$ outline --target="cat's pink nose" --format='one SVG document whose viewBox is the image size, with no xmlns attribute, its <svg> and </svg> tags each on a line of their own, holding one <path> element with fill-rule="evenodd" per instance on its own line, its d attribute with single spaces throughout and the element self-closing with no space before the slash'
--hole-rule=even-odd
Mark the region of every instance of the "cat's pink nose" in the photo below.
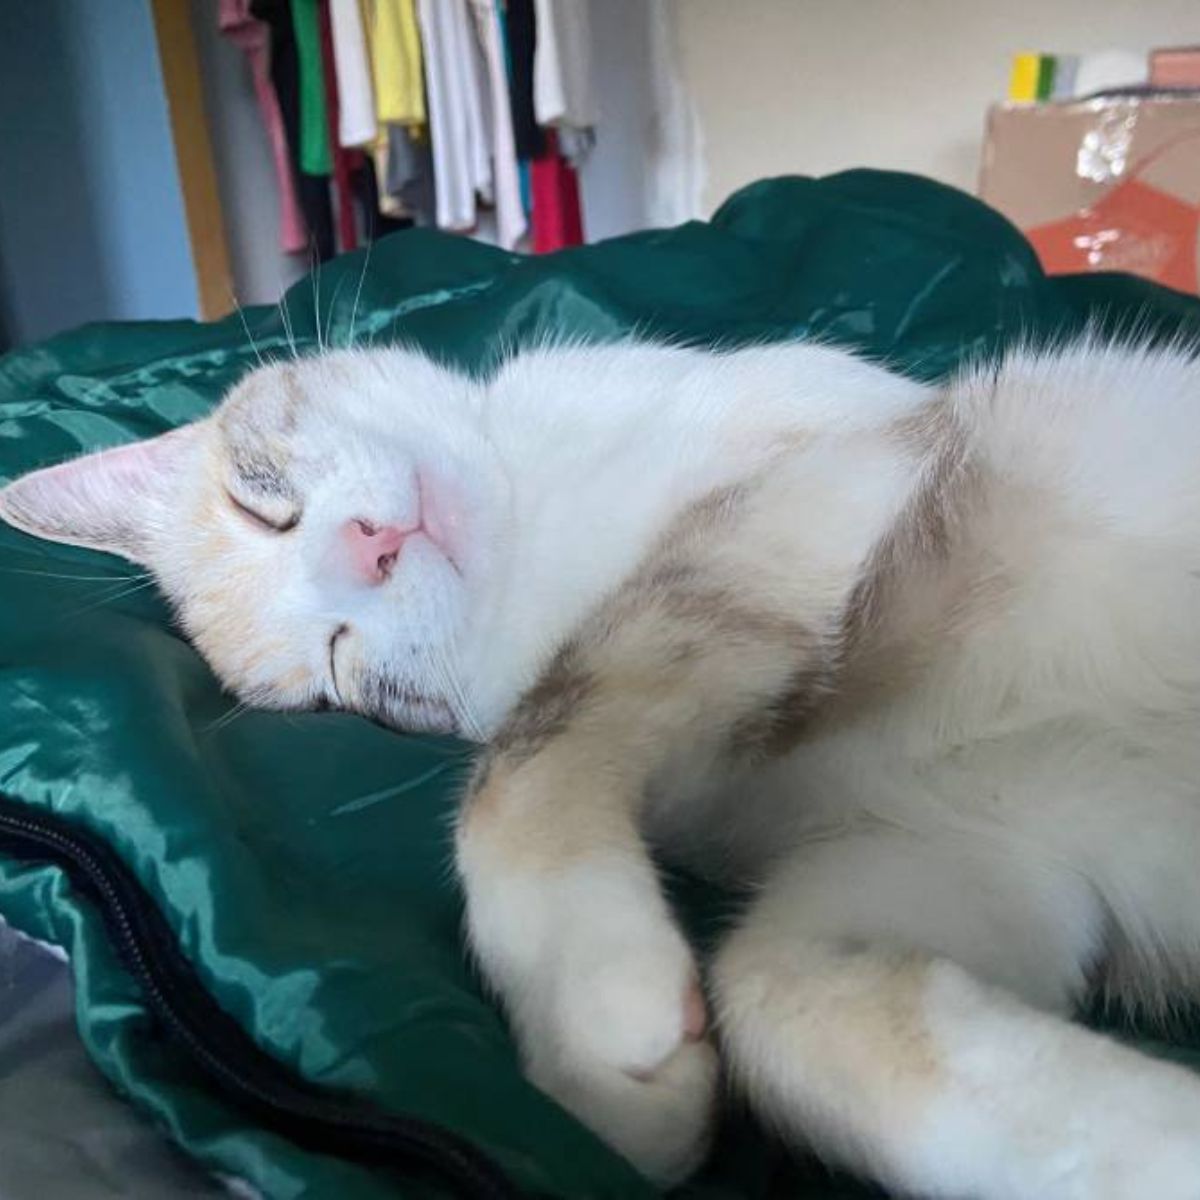
<svg viewBox="0 0 1200 1200">
<path fill-rule="evenodd" d="M 356 580 L 371 585 L 382 583 L 390 576 L 400 550 L 409 533 L 394 525 L 377 525 L 365 519 L 352 519 L 343 524 L 340 535 L 346 560 Z"/>
</svg>

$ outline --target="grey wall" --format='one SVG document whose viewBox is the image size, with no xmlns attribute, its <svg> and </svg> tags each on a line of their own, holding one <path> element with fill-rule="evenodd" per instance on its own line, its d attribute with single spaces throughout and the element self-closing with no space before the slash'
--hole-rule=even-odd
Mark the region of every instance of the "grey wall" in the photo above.
<svg viewBox="0 0 1200 1200">
<path fill-rule="evenodd" d="M 3 0 L 0 4 L 0 316 L 10 342 L 34 340 L 90 320 L 197 316 L 196 288 L 148 0 Z"/>
</svg>

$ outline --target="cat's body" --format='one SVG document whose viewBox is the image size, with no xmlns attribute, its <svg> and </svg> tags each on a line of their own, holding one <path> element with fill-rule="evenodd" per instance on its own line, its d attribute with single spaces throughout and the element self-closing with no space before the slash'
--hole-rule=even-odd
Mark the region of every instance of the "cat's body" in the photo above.
<svg viewBox="0 0 1200 1200">
<path fill-rule="evenodd" d="M 398 350 L 336 355 L 256 372 L 211 420 L 147 445 L 29 476 L 0 494 L 0 515 L 38 534 L 124 552 L 155 570 L 190 633 L 228 684 L 253 701 L 287 707 L 332 702 L 408 728 L 455 728 L 486 743 L 457 834 L 473 947 L 513 1022 L 530 1075 L 656 1179 L 677 1179 L 699 1161 L 711 1126 L 717 1068 L 692 956 L 665 905 L 645 846 L 721 880 L 752 886 L 755 896 L 705 973 L 719 1049 L 735 1088 L 793 1137 L 898 1189 L 942 1197 L 1200 1198 L 1200 1079 L 1124 1050 L 1064 1019 L 1098 989 L 1156 1012 L 1189 999 L 1200 976 L 1200 369 L 1188 354 L 1082 345 L 926 389 L 831 350 L 797 344 L 714 354 L 637 345 L 545 349 L 516 357 L 488 381 L 468 380 Z"/>
</svg>

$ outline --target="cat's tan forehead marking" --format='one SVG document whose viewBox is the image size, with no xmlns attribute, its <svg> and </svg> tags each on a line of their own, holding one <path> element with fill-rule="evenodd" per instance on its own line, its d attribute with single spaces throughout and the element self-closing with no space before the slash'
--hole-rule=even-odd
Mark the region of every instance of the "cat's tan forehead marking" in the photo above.
<svg viewBox="0 0 1200 1200">
<path fill-rule="evenodd" d="M 286 434 L 294 433 L 298 422 L 299 412 L 308 398 L 298 379 L 296 371 L 292 368 L 285 368 L 279 381 L 280 395 L 279 424 L 282 431 Z"/>
<path fill-rule="evenodd" d="M 218 412 L 218 422 L 230 445 L 234 446 L 247 442 L 279 441 L 289 438 L 296 430 L 300 414 L 309 397 L 299 378 L 295 367 L 268 367 L 255 372 L 242 381 L 228 396 Z"/>
<path fill-rule="evenodd" d="M 231 454 L 232 466 L 240 482 L 253 491 L 263 495 L 293 501 L 297 495 L 295 486 L 287 475 L 289 464 L 288 456 L 277 449 L 264 454 L 259 447 L 247 450 L 240 447 L 234 449 Z"/>
</svg>

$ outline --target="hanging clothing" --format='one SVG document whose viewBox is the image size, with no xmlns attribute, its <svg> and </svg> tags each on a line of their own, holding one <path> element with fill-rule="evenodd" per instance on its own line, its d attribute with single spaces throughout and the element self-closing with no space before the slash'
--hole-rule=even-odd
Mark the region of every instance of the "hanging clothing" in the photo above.
<svg viewBox="0 0 1200 1200">
<path fill-rule="evenodd" d="M 377 133 L 374 97 L 369 59 L 359 0 L 329 0 L 329 12 L 332 30 L 334 70 L 338 95 L 338 112 L 337 141 L 341 147 L 360 147 L 373 143 Z"/>
<path fill-rule="evenodd" d="M 522 196 L 509 99 L 508 76 L 495 0 L 469 0 L 484 63 L 490 95 L 492 173 L 494 185 L 498 243 L 506 250 L 514 249 L 527 228 Z"/>
<path fill-rule="evenodd" d="M 363 169 L 355 174 L 354 181 L 364 219 L 363 238 L 369 242 L 391 233 L 412 228 L 414 224 L 413 218 L 405 216 L 394 217 L 383 214 L 383 197 L 378 186 L 376 170 L 370 154 L 363 153 Z"/>
<path fill-rule="evenodd" d="M 300 209 L 279 102 L 271 82 L 270 63 L 270 28 L 252 15 L 250 0 L 219 0 L 218 23 L 219 30 L 245 53 L 250 70 L 259 110 L 270 144 L 279 196 L 280 247 L 286 253 L 295 253 L 307 249 L 308 239 L 303 215 Z"/>
<path fill-rule="evenodd" d="M 588 0 L 535 0 L 536 46 L 534 61 L 534 108 L 537 121 L 544 126 L 566 125 L 581 129 L 594 126 L 598 119 L 598 106 L 593 88 Z"/>
<path fill-rule="evenodd" d="M 333 168 L 332 148 L 329 132 L 325 79 L 322 61 L 318 0 L 290 0 L 290 4 L 299 69 L 300 103 L 301 169 L 309 175 L 331 175 Z"/>
<path fill-rule="evenodd" d="M 266 24 L 270 31 L 271 82 L 278 102 L 292 165 L 297 197 L 307 230 L 309 247 L 317 261 L 322 262 L 332 258 L 335 252 L 331 195 L 326 177 L 305 174 L 301 169 L 301 141 L 299 63 L 289 0 L 251 0 L 251 14 Z"/>
<path fill-rule="evenodd" d="M 395 124 L 388 127 L 388 147 L 384 180 L 384 190 L 397 204 L 397 215 L 406 215 L 416 223 L 425 226 L 434 225 L 436 218 L 435 195 L 432 160 L 428 138 L 418 137 L 411 126 Z"/>
<path fill-rule="evenodd" d="M 510 101 L 515 142 L 519 159 L 526 160 L 538 157 L 546 151 L 543 132 L 537 121 L 534 109 L 534 66 L 536 42 L 534 8 L 534 0 L 507 0 L 505 15 L 505 32 L 509 55 L 510 79 Z"/>
<path fill-rule="evenodd" d="M 422 41 L 413 0 L 366 0 L 367 30 L 375 88 L 376 116 L 380 124 L 424 124 L 427 118 L 423 78 Z"/>
<path fill-rule="evenodd" d="M 578 128 L 571 126 L 561 126 L 556 129 L 559 152 L 574 169 L 580 170 L 594 148 L 596 141 L 596 135 L 594 127 Z"/>
<path fill-rule="evenodd" d="M 502 41 L 507 77 L 510 113 L 513 125 L 514 145 L 517 156 L 517 166 L 520 195 L 527 226 L 532 209 L 532 198 L 528 157 L 523 156 L 521 134 L 517 127 L 518 117 L 515 90 L 515 76 L 514 57 L 507 0 L 494 0 Z M 529 45 L 528 98 L 528 118 L 540 140 L 540 131 L 533 120 L 532 109 L 532 15 L 529 19 L 530 40 Z M 531 0 L 523 0 L 528 6 L 528 12 L 532 14 Z"/>
<path fill-rule="evenodd" d="M 332 148 L 334 190 L 337 204 L 337 219 L 340 248 L 343 253 L 357 249 L 357 230 L 351 181 L 351 155 L 361 158 L 357 153 L 342 146 L 337 137 L 340 117 L 340 97 L 337 84 L 330 8 L 328 0 L 318 0 L 318 14 L 322 72 L 325 84 L 327 128 Z"/>
<path fill-rule="evenodd" d="M 558 154 L 556 137 L 553 131 L 547 131 L 547 153 L 531 163 L 533 201 L 532 228 L 534 253 L 545 253 L 580 244 L 584 241 L 576 171 Z"/>
<path fill-rule="evenodd" d="M 381 218 L 387 220 L 404 218 L 407 213 L 402 201 L 387 190 L 386 183 L 390 169 L 390 132 L 399 126 L 385 126 L 383 131 L 377 138 L 371 149 L 371 159 L 377 184 L 376 192 L 377 198 L 376 208 Z"/>
<path fill-rule="evenodd" d="M 489 124 L 478 45 L 472 31 L 466 0 L 419 0 L 418 12 L 427 94 L 427 107 L 435 176 L 437 223 L 443 229 L 468 232 L 476 225 L 476 194 L 491 197 L 492 183 Z"/>
</svg>

